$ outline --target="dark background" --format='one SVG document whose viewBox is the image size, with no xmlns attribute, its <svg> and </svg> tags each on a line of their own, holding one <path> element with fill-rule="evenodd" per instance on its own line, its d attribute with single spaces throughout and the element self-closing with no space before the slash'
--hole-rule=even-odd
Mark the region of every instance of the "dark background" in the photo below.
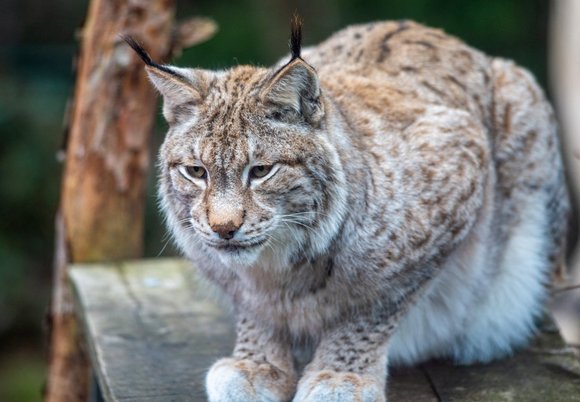
<svg viewBox="0 0 580 402">
<path fill-rule="evenodd" d="M 74 85 L 72 62 L 76 47 L 75 33 L 80 30 L 89 1 L 69 0 L 0 0 L 0 331 L 0 400 L 8 402 L 39 401 L 45 373 L 46 337 L 43 321 L 49 303 L 53 252 L 53 220 L 58 198 L 61 167 L 57 157 L 62 138 L 62 125 L 65 105 Z M 547 0 L 404 0 L 327 0 L 305 1 L 263 0 L 177 0 L 178 18 L 201 14 L 214 18 L 221 28 L 216 36 L 208 42 L 186 51 L 175 63 L 179 65 L 218 68 L 247 63 L 269 65 L 286 53 L 289 19 L 296 9 L 304 17 L 304 44 L 314 44 L 348 24 L 375 20 L 409 18 L 433 26 L 442 28 L 490 54 L 511 58 L 533 71 L 547 91 L 546 57 L 547 25 L 549 5 Z M 155 207 L 154 176 L 152 171 L 149 189 L 146 232 L 146 256 L 174 254 L 171 244 L 165 248 L 166 237 Z M 160 120 L 155 137 L 155 151 L 163 136 L 164 125 Z"/>
</svg>

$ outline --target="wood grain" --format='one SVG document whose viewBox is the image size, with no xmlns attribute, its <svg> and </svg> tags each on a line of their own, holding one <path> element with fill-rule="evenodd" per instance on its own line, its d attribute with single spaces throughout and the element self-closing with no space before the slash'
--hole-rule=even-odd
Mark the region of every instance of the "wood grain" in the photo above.
<svg viewBox="0 0 580 402">
<path fill-rule="evenodd" d="M 78 265 L 70 271 L 82 319 L 84 323 L 91 356 L 105 400 L 110 401 L 205 401 L 204 382 L 206 370 L 218 357 L 230 354 L 233 347 L 234 335 L 232 320 L 213 302 L 208 299 L 208 286 L 196 280 L 189 264 L 181 260 L 158 260 L 153 261 L 84 267 Z"/>
<path fill-rule="evenodd" d="M 216 359 L 230 354 L 235 337 L 231 318 L 213 300 L 211 286 L 199 279 L 190 264 L 180 259 L 160 259 L 111 264 L 74 266 L 70 274 L 75 291 L 77 308 L 84 324 L 85 334 L 91 357 L 105 400 L 109 402 L 205 401 L 204 378 L 207 370 Z M 511 358 L 490 364 L 464 367 L 441 361 L 430 362 L 415 368 L 392 369 L 388 387 L 388 401 L 393 402 L 444 402 L 512 401 L 516 402 L 543 401 L 580 401 L 580 362 L 565 346 L 554 328 L 548 326 L 530 347 Z"/>
</svg>

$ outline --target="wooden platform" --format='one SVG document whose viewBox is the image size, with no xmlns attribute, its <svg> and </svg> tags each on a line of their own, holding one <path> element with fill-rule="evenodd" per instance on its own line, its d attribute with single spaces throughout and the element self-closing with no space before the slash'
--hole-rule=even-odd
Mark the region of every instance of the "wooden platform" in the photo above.
<svg viewBox="0 0 580 402">
<path fill-rule="evenodd" d="M 187 262 L 177 259 L 154 259 L 108 265 L 79 265 L 73 267 L 70 274 L 76 297 L 77 311 L 84 324 L 86 342 L 102 397 L 107 402 L 165 402 L 206 401 L 203 383 L 206 371 L 217 358 L 228 355 L 232 350 L 234 339 L 232 320 L 206 295 L 207 291 Z M 417 368 L 393 371 L 389 381 L 389 402 L 484 401 L 543 402 L 580 401 L 580 362 L 564 345 L 555 327 L 547 327 L 532 346 L 512 358 L 492 364 L 468 367 L 456 367 L 444 362 L 430 362 Z"/>
</svg>

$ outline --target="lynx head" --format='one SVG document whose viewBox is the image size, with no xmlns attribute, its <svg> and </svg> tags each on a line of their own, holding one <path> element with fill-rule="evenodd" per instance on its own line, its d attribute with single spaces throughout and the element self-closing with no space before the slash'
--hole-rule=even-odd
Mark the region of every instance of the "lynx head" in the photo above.
<svg viewBox="0 0 580 402">
<path fill-rule="evenodd" d="M 291 44 L 292 55 L 290 61 L 280 68 L 272 69 L 242 66 L 223 71 L 178 68 L 154 63 L 134 41 L 127 41 L 143 58 L 149 78 L 163 97 L 163 113 L 170 127 L 160 153 L 159 161 L 161 173 L 160 195 L 162 208 L 176 240 L 186 255 L 193 256 L 201 251 L 220 258 L 222 263 L 247 266 L 258 262 L 267 254 L 279 260 L 298 257 L 300 253 L 315 253 L 324 250 L 338 229 L 344 209 L 344 179 L 336 151 L 331 145 L 328 118 L 316 71 L 300 57 L 300 25 L 296 20 L 293 24 Z"/>
</svg>

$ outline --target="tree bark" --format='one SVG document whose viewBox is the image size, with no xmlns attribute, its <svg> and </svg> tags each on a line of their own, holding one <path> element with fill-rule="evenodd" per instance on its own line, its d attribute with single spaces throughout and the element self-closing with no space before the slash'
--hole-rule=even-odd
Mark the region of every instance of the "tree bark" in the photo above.
<svg viewBox="0 0 580 402">
<path fill-rule="evenodd" d="M 576 0 L 553 0 L 550 27 L 550 76 L 561 123 L 562 133 L 563 151 L 567 167 L 568 179 L 571 187 L 576 213 L 576 228 L 580 227 L 580 77 L 580 16 L 580 2 Z M 580 247 L 572 243 L 570 247 L 576 249 L 570 261 L 570 272 L 580 281 Z"/>
<path fill-rule="evenodd" d="M 567 177 L 572 194 L 574 213 L 574 226 L 576 238 L 580 229 L 580 24 L 580 0 L 553 0 L 551 5 L 550 36 L 550 76 L 559 117 L 561 124 L 563 151 L 567 169 Z M 568 263 L 570 274 L 563 286 L 563 290 L 557 293 L 553 305 L 553 312 L 564 337 L 569 344 L 580 344 L 580 293 L 574 285 L 580 284 L 580 245 L 577 240 L 575 244 L 568 244 L 572 253 Z"/>
<path fill-rule="evenodd" d="M 75 402 L 88 400 L 89 365 L 79 340 L 79 327 L 75 318 L 67 278 L 67 264 L 134 258 L 142 255 L 146 179 L 150 156 L 149 142 L 156 114 L 156 97 L 144 73 L 142 62 L 120 38 L 118 34 L 128 34 L 140 41 L 156 60 L 166 60 L 171 52 L 174 0 L 93 0 L 90 4 L 87 20 L 82 32 L 76 85 L 70 118 L 70 128 L 61 191 L 61 199 L 56 221 L 56 240 L 54 292 L 51 308 L 51 332 L 48 380 L 45 398 L 47 402 Z"/>
</svg>

